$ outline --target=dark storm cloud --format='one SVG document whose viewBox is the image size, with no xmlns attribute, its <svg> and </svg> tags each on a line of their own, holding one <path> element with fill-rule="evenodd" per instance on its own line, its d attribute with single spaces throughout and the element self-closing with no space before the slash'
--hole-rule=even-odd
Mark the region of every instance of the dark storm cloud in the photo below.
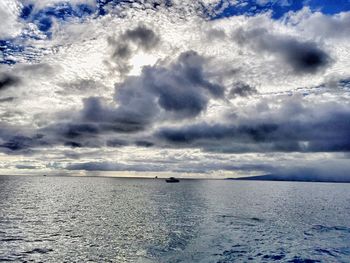
<svg viewBox="0 0 350 263">
<path fill-rule="evenodd" d="M 96 125 L 89 123 L 82 123 L 80 124 L 69 124 L 65 126 L 64 127 L 64 131 L 63 129 L 62 134 L 65 138 L 72 139 L 86 135 L 88 135 L 90 136 L 98 133 L 99 131 L 98 127 Z"/>
<path fill-rule="evenodd" d="M 343 88 L 350 89 L 350 78 L 345 78 L 340 80 L 339 80 L 337 84 L 338 86 Z"/>
<path fill-rule="evenodd" d="M 262 143 L 268 141 L 270 141 L 279 128 L 278 124 L 271 123 L 244 125 L 240 126 L 221 124 L 212 124 L 202 123 L 200 124 L 192 125 L 179 128 L 164 128 L 159 131 L 157 135 L 158 137 L 176 145 L 198 145 L 204 145 L 217 141 L 230 140 L 231 138 L 234 142 L 243 143 Z"/>
<path fill-rule="evenodd" d="M 251 30 L 245 30 L 241 28 L 234 33 L 233 39 L 240 45 L 248 45 L 256 51 L 259 52 L 268 52 L 272 54 L 276 54 L 278 56 L 288 65 L 292 68 L 295 73 L 300 74 L 310 73 L 314 74 L 326 68 L 331 62 L 331 57 L 314 42 L 308 41 L 300 41 L 292 37 L 283 35 L 275 35 L 270 33 L 265 29 L 260 28 Z"/>
<path fill-rule="evenodd" d="M 127 30 L 123 33 L 116 39 L 111 37 L 108 38 L 108 43 L 112 50 L 111 54 L 112 64 L 116 64 L 116 68 L 122 75 L 129 72 L 132 66 L 129 64 L 129 60 L 136 51 L 137 53 L 137 49 L 140 49 L 144 51 L 149 51 L 157 46 L 160 41 L 160 39 L 156 33 L 150 28 L 142 24 L 141 24 L 136 27 L 132 29 Z M 136 50 L 134 49 L 136 45 Z"/>
<path fill-rule="evenodd" d="M 18 169 L 37 169 L 38 167 L 37 166 L 29 165 L 16 165 L 15 167 Z"/>
<path fill-rule="evenodd" d="M 19 151 L 28 148 L 32 145 L 32 140 L 30 137 L 20 136 L 14 136 L 4 143 L 0 145 L 0 147 L 2 147 L 8 149 L 12 151 Z"/>
<path fill-rule="evenodd" d="M 103 146 L 104 142 L 99 138 L 100 131 L 100 127 L 96 124 L 87 122 L 83 122 L 80 120 L 76 120 L 73 122 L 58 122 L 50 125 L 39 130 L 40 133 L 45 134 L 45 142 L 49 145 L 63 145 L 75 148 L 80 147 L 99 147 Z"/>
<path fill-rule="evenodd" d="M 80 148 L 84 146 L 80 143 L 75 141 L 66 141 L 64 144 L 64 146 L 68 146 L 74 148 Z M 85 147 L 87 147 L 86 144 Z"/>
<path fill-rule="evenodd" d="M 3 146 L 14 151 L 18 149 L 34 147 L 41 145 L 63 145 L 75 148 L 80 147 L 119 147 L 129 145 L 134 145 L 142 147 L 150 147 L 154 145 L 153 141 L 137 136 L 141 132 L 146 133 L 153 124 L 160 123 L 165 120 L 172 120 L 191 118 L 195 117 L 206 110 L 210 98 L 221 98 L 225 95 L 223 87 L 208 80 L 206 71 L 203 69 L 207 60 L 192 50 L 181 54 L 174 62 L 164 66 L 149 66 L 144 68 L 140 76 L 132 76 L 116 86 L 115 103 L 108 103 L 105 99 L 98 97 L 91 97 L 83 100 L 83 108 L 80 112 L 63 114 L 56 121 L 49 125 L 38 129 L 37 133 L 44 134 L 44 138 L 37 139 L 30 137 L 26 140 L 22 138 L 7 140 Z M 119 135 L 116 139 L 115 134 Z"/>
<path fill-rule="evenodd" d="M 211 97 L 218 98 L 223 96 L 224 91 L 223 87 L 218 84 L 210 82 L 207 77 L 204 70 L 205 59 L 192 50 L 181 54 L 176 62 L 167 67 L 160 66 L 144 67 L 141 75 L 137 77 L 130 77 L 123 83 L 117 87 L 116 101 L 120 103 L 120 109 L 127 112 L 134 109 L 140 109 L 141 112 L 152 113 L 159 111 L 159 108 L 175 117 L 185 118 L 190 117 L 194 117 L 206 109 L 208 101 Z"/>
<path fill-rule="evenodd" d="M 299 109 L 294 109 L 295 105 L 287 104 L 280 109 L 278 114 L 270 112 L 265 119 L 259 119 L 259 114 L 252 116 L 248 119 L 242 119 L 235 123 L 214 124 L 202 123 L 176 128 L 162 128 L 156 133 L 155 137 L 166 145 L 176 147 L 187 147 L 202 148 L 209 151 L 226 152 L 271 152 L 275 151 L 280 152 L 346 152 L 350 151 L 350 110 L 342 108 L 333 108 L 329 109 L 324 113 L 325 109 L 308 107 L 301 106 Z M 322 114 L 317 112 L 318 109 Z"/>
<path fill-rule="evenodd" d="M 134 109 L 128 108 L 122 104 L 126 102 L 120 102 L 120 106 L 116 108 L 106 105 L 102 99 L 96 97 L 92 97 L 84 100 L 84 107 L 82 113 L 82 121 L 98 124 L 101 129 L 105 131 L 109 131 L 129 133 L 135 132 L 143 130 L 150 120 L 148 114 L 152 115 L 153 114 L 146 109 L 143 109 L 146 111 L 137 111 L 136 104 Z M 148 106 L 142 105 L 146 108 Z"/>
<path fill-rule="evenodd" d="M 318 48 L 316 44 L 311 42 L 306 42 L 302 43 L 295 40 L 286 40 L 282 49 L 281 47 L 281 52 L 285 58 L 286 62 L 290 63 L 295 72 L 302 73 L 314 73 L 326 67 L 329 63 L 330 59 L 327 53 L 319 48 Z"/>
<path fill-rule="evenodd" d="M 33 130 L 27 129 L 26 127 L 14 126 L 9 126 L 2 122 L 0 130 L 0 151 L 4 152 L 8 154 L 27 154 L 31 153 L 32 149 L 36 147 L 41 147 L 47 145 L 47 144 L 43 138 L 43 135 Z"/>
<path fill-rule="evenodd" d="M 134 145 L 142 147 L 179 148 L 200 148 L 208 151 L 225 153 L 268 152 L 350 152 L 350 109 L 345 105 L 338 103 L 314 103 L 304 100 L 300 97 L 294 98 L 287 97 L 285 101 L 279 102 L 280 107 L 276 108 L 275 105 L 267 105 L 263 111 L 258 107 L 249 111 L 249 116 L 239 111 L 218 123 L 201 122 L 196 124 L 158 128 L 153 136 L 148 133 L 146 127 L 152 123 L 136 123 L 141 126 L 134 127 L 135 122 L 125 118 L 121 122 L 121 117 L 128 109 L 120 109 L 123 105 L 116 108 L 105 105 L 99 104 L 98 100 L 90 104 L 82 112 L 78 114 L 78 118 L 66 122 L 56 123 L 40 129 L 27 132 L 23 129 L 2 127 L 0 131 L 0 150 L 13 154 L 20 154 L 35 148 L 62 145 L 74 148 L 81 147 L 121 147 L 129 145 Z M 151 97 L 151 102 L 157 104 L 157 98 Z M 154 119 L 155 123 L 159 124 L 159 119 Z M 145 130 L 145 133 L 136 133 L 141 130 Z"/>
<path fill-rule="evenodd" d="M 13 97 L 6 97 L 4 98 L 0 98 L 0 103 L 12 102 L 13 101 L 17 98 Z"/>
<path fill-rule="evenodd" d="M 129 59 L 132 55 L 132 51 L 128 44 L 126 43 L 120 43 L 115 49 L 112 55 L 112 58 L 117 59 Z"/>
<path fill-rule="evenodd" d="M 129 64 L 129 60 L 132 56 L 132 51 L 128 43 L 123 43 L 122 41 L 118 41 L 112 38 L 108 38 L 108 42 L 112 49 L 111 57 L 111 61 L 106 61 L 106 62 L 113 70 L 117 70 L 121 75 L 125 74 L 129 72 L 131 68 L 131 65 Z"/>
<path fill-rule="evenodd" d="M 142 147 L 151 147 L 155 144 L 153 142 L 145 141 L 143 140 L 139 140 L 135 142 L 135 145 Z"/>
<path fill-rule="evenodd" d="M 13 75 L 5 73 L 0 73 L 0 91 L 5 89 L 9 87 L 18 85 L 20 82 L 20 78 L 17 77 Z"/>
<path fill-rule="evenodd" d="M 148 50 L 154 48 L 158 43 L 160 39 L 159 38 L 152 29 L 148 28 L 144 25 L 140 24 L 142 25 L 138 25 L 135 29 L 128 30 L 123 34 L 122 38 L 128 40 L 129 40 L 137 44 L 137 45 L 145 50 Z"/>
<path fill-rule="evenodd" d="M 230 90 L 229 97 L 247 97 L 256 94 L 257 92 L 256 88 L 251 86 L 247 84 L 242 82 L 239 82 L 234 84 L 232 89 Z"/>
<path fill-rule="evenodd" d="M 106 146 L 116 148 L 126 146 L 129 144 L 127 141 L 118 139 L 111 139 L 106 142 Z"/>
<path fill-rule="evenodd" d="M 180 119 L 194 117 L 205 111 L 210 98 L 220 98 L 224 95 L 224 91 L 223 87 L 208 80 L 204 68 L 206 60 L 194 51 L 189 51 L 181 54 L 176 61 L 167 66 L 148 66 L 144 68 L 140 76 L 132 76 L 127 78 L 123 83 L 116 85 L 116 91 L 115 100 L 118 106 L 114 107 L 105 103 L 102 98 L 92 97 L 84 100 L 84 107 L 80 114 L 80 119 L 75 121 L 79 123 L 94 123 L 103 132 L 133 133 L 145 130 L 151 124 L 164 118 L 182 118 Z"/>
</svg>

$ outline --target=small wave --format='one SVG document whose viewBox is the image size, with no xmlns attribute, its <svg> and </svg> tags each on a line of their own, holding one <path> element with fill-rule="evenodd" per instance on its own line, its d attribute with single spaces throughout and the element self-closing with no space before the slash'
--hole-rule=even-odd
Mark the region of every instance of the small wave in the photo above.
<svg viewBox="0 0 350 263">
<path fill-rule="evenodd" d="M 53 251 L 53 249 L 45 248 L 36 248 L 34 249 L 29 251 L 23 252 L 26 254 L 33 254 L 37 253 L 40 254 L 46 254 L 52 251 Z"/>
<path fill-rule="evenodd" d="M 313 234 L 306 231 L 304 231 L 304 235 L 307 236 L 313 236 Z"/>
<path fill-rule="evenodd" d="M 235 218 L 238 216 L 230 215 L 219 215 L 219 217 L 226 218 Z"/>
<path fill-rule="evenodd" d="M 338 231 L 342 231 L 350 233 L 350 228 L 343 226 L 329 226 L 319 225 L 315 225 L 312 227 L 312 231 L 313 230 L 321 232 Z"/>
<path fill-rule="evenodd" d="M 74 239 L 75 238 L 80 238 L 84 236 L 82 235 L 66 235 L 66 236 Z"/>
<path fill-rule="evenodd" d="M 251 217 L 253 218 L 250 218 L 250 220 L 258 222 L 260 222 L 265 221 L 263 219 L 255 217 Z"/>
<path fill-rule="evenodd" d="M 23 241 L 23 239 L 21 238 L 4 238 L 0 240 L 2 242 L 8 242 L 19 241 Z"/>
<path fill-rule="evenodd" d="M 258 222 L 263 222 L 264 220 L 264 219 L 256 217 L 248 217 L 233 215 L 219 215 L 220 218 L 232 218 L 240 220 L 244 220 Z"/>
<path fill-rule="evenodd" d="M 285 256 L 284 254 L 280 254 L 278 255 L 265 255 L 262 257 L 263 259 L 274 260 L 274 261 L 279 260 L 281 260 L 286 257 Z"/>
<path fill-rule="evenodd" d="M 318 248 L 320 249 L 315 249 L 315 251 L 319 253 L 324 254 L 331 256 L 336 257 L 337 255 L 333 253 L 333 252 L 326 249 L 324 249 Z M 335 252 L 337 252 L 336 250 Z"/>
<path fill-rule="evenodd" d="M 288 262 L 295 263 L 317 263 L 322 261 L 310 259 L 306 259 L 298 257 L 294 257 L 293 259 L 288 261 Z"/>
<path fill-rule="evenodd" d="M 31 206 L 27 207 L 23 207 L 24 210 L 34 210 L 38 208 L 36 207 Z"/>
<path fill-rule="evenodd" d="M 226 250 L 221 253 L 216 253 L 212 255 L 217 256 L 224 258 L 220 261 L 217 262 L 228 262 L 229 259 L 230 261 L 238 257 L 241 257 L 245 255 L 249 252 L 248 251 L 244 249 L 245 248 L 241 245 L 237 244 L 238 245 L 233 245 L 231 249 Z"/>
<path fill-rule="evenodd" d="M 226 250 L 221 254 L 224 256 L 230 256 L 236 254 L 244 254 L 248 252 L 245 250 L 240 250 L 232 249 L 230 250 Z"/>
<path fill-rule="evenodd" d="M 234 245 L 233 244 L 232 248 L 238 247 L 242 247 L 242 245 L 238 244 Z"/>
<path fill-rule="evenodd" d="M 0 262 L 7 262 L 16 261 L 14 259 L 0 257 Z"/>
</svg>

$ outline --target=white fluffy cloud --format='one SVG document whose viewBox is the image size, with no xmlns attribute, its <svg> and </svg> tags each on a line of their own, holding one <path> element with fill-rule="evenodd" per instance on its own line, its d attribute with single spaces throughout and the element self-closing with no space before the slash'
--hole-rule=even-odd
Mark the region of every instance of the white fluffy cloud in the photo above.
<svg viewBox="0 0 350 263">
<path fill-rule="evenodd" d="M 21 9 L 21 7 L 16 1 L 6 0 L 5 0 L 0 2 L 0 15 L 1 19 L 0 28 L 0 38 L 2 39 L 6 38 L 4 39 L 15 37 L 20 34 L 23 26 L 19 21 L 18 17 L 20 13 Z"/>
<path fill-rule="evenodd" d="M 59 0 L 42 0 L 38 1 L 32 0 L 18 0 L 24 5 L 30 5 L 30 4 L 35 6 L 35 8 L 40 9 L 47 7 L 53 6 L 61 3 L 65 1 Z M 82 4 L 90 5 L 91 6 L 95 6 L 96 4 L 96 0 L 69 0 L 71 1 L 66 1 L 73 5 Z"/>
</svg>

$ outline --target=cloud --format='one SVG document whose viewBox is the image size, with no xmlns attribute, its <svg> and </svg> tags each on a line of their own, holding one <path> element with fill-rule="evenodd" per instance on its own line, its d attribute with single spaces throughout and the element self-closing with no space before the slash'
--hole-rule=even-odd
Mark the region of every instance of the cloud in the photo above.
<svg viewBox="0 0 350 263">
<path fill-rule="evenodd" d="M 19 21 L 18 17 L 20 10 L 20 5 L 15 1 L 7 0 L 3 0 L 0 4 L 0 15 L 1 19 L 0 28 L 0 39 L 6 39 L 13 38 L 17 36 L 21 33 L 23 26 Z"/>
<path fill-rule="evenodd" d="M 157 47 L 157 46 L 160 41 L 160 39 L 154 31 L 150 28 L 143 24 L 139 24 L 139 25 L 132 29 L 128 29 L 117 37 L 118 38 L 110 37 L 107 39 L 108 43 L 111 49 L 111 61 L 106 61 L 112 68 L 116 68 L 122 76 L 127 73 L 131 70 L 130 60 L 132 56 L 140 50 L 147 52 Z"/>
<path fill-rule="evenodd" d="M 142 108 L 138 108 L 130 109 L 126 107 L 120 106 L 118 108 L 114 108 L 104 104 L 103 99 L 92 97 L 84 100 L 84 107 L 82 113 L 82 120 L 88 122 L 99 124 L 99 127 L 104 130 L 118 132 L 134 132 L 138 131 L 143 130 L 145 126 L 149 123 L 148 115 L 152 115 L 151 110 L 153 109 L 147 110 L 145 105 L 141 106 Z M 143 109 L 146 111 L 139 111 L 139 109 Z"/>
<path fill-rule="evenodd" d="M 122 35 L 122 39 L 127 40 L 128 40 L 134 43 L 139 47 L 145 50 L 149 50 L 156 47 L 160 40 L 159 38 L 152 29 L 148 28 L 144 25 L 141 24 L 139 25 L 133 29 L 129 29 L 123 34 Z"/>
<path fill-rule="evenodd" d="M 285 22 L 289 25 L 296 27 L 305 32 L 317 38 L 321 37 L 325 39 L 330 39 L 334 38 L 341 39 L 345 39 L 349 38 L 350 34 L 350 12 L 343 12 L 336 14 L 332 16 L 324 14 L 320 12 L 312 12 L 309 7 L 305 7 L 297 12 L 291 12 L 285 16 Z"/>
<path fill-rule="evenodd" d="M 148 147 L 153 146 L 154 142 L 150 141 L 143 135 L 136 135 L 141 132 L 147 133 L 154 125 L 171 120 L 181 120 L 193 118 L 205 112 L 210 99 L 222 99 L 224 95 L 224 87 L 210 81 L 205 70 L 206 59 L 192 50 L 181 54 L 171 62 L 167 61 L 164 65 L 146 66 L 140 76 L 130 76 L 122 83 L 116 84 L 115 102 L 109 102 L 103 97 L 90 97 L 83 100 L 83 109 L 74 113 L 66 112 L 58 115 L 45 126 L 31 130 L 29 135 L 19 132 L 18 136 L 9 136 L 5 138 L 2 147 L 18 153 L 25 149 L 59 145 L 76 148 L 89 147 L 118 147 L 132 144 L 141 147 Z M 112 134 L 121 134 L 121 138 L 114 138 Z"/>
<path fill-rule="evenodd" d="M 13 97 L 6 97 L 4 98 L 0 98 L 0 103 L 12 102 L 13 101 L 17 98 Z"/>
<path fill-rule="evenodd" d="M 231 89 L 229 95 L 229 97 L 247 97 L 252 95 L 257 94 L 257 92 L 256 88 L 249 85 L 245 83 L 241 82 L 238 82 L 234 84 L 234 85 Z"/>
<path fill-rule="evenodd" d="M 137 78 L 137 82 L 132 84 L 141 86 L 143 85 L 145 90 L 157 97 L 159 106 L 166 111 L 181 115 L 183 117 L 190 117 L 195 116 L 205 109 L 210 96 L 218 98 L 223 96 L 223 88 L 219 84 L 211 83 L 205 75 L 204 70 L 205 59 L 192 50 L 181 54 L 176 63 L 172 64 L 169 68 L 159 67 L 145 67 L 140 78 Z M 129 90 L 128 85 L 124 85 L 120 87 Z"/>
<path fill-rule="evenodd" d="M 17 77 L 13 75 L 5 73 L 0 73 L 0 91 L 5 89 L 9 87 L 18 85 L 20 83 L 20 79 Z"/>
<path fill-rule="evenodd" d="M 258 52 L 265 52 L 276 55 L 297 74 L 305 74 L 309 73 L 314 74 L 328 67 L 331 62 L 331 57 L 314 42 L 310 41 L 300 41 L 293 37 L 286 35 L 279 35 L 273 34 L 262 28 L 256 28 L 248 30 L 241 28 L 234 32 L 233 39 L 240 45 L 249 47 Z"/>
<path fill-rule="evenodd" d="M 31 153 L 33 148 L 38 147 L 42 147 L 46 143 L 42 141 L 43 135 L 36 133 L 31 129 L 27 127 L 15 126 L 11 126 L 2 122 L 0 130 L 0 151 L 9 154 L 27 154 Z"/>
<path fill-rule="evenodd" d="M 31 138 L 22 136 L 14 136 L 6 142 L 0 145 L 0 147 L 6 148 L 12 151 L 18 151 L 29 148 L 31 145 Z"/>
<path fill-rule="evenodd" d="M 138 171 L 143 172 L 150 171 L 154 172 L 161 171 L 167 171 L 165 167 L 156 166 L 152 165 L 143 165 L 145 164 L 134 165 L 122 164 L 106 162 L 90 162 L 86 163 L 80 163 L 69 165 L 65 169 L 71 170 L 75 170 L 96 171 Z"/>
<path fill-rule="evenodd" d="M 208 161 L 204 163 L 187 165 L 176 161 L 172 163 L 169 160 L 164 162 L 156 162 L 154 163 L 146 162 L 127 164 L 112 162 L 90 162 L 71 164 L 66 166 L 66 170 L 73 170 L 96 171 L 127 171 L 150 172 L 167 172 L 190 173 L 195 173 L 202 174 L 215 172 L 219 170 L 224 171 L 248 171 L 255 170 L 270 171 L 276 168 L 269 165 L 263 164 L 238 164 L 234 165 L 230 164 L 219 164 Z M 180 165 L 184 168 L 179 168 Z"/>
<path fill-rule="evenodd" d="M 225 32 L 225 31 L 215 28 L 211 28 L 213 29 L 210 29 L 206 32 L 208 40 L 210 41 L 221 40 L 225 39 L 227 36 Z"/>
<path fill-rule="evenodd" d="M 36 169 L 39 167 L 32 165 L 16 165 L 16 168 L 19 169 Z"/>
<path fill-rule="evenodd" d="M 31 1 L 22 1 L 19 9 L 4 10 L 16 15 L 9 19 L 20 31 L 8 26 L 7 34 L 16 38 L 3 40 L 0 44 L 3 51 L 0 80 L 0 153 L 13 169 L 22 167 L 17 156 L 25 155 L 29 165 L 51 169 L 121 170 L 190 172 L 207 174 L 247 173 L 252 174 L 272 172 L 277 164 L 284 168 L 298 164 L 305 167 L 310 160 L 338 159 L 349 151 L 348 133 L 349 105 L 348 79 L 349 57 L 347 38 L 347 26 L 348 14 L 326 15 L 311 11 L 290 13 L 279 20 L 271 13 L 260 14 L 268 7 L 242 14 L 244 2 L 227 4 L 217 0 L 195 1 L 110 1 L 106 3 L 91 1 L 72 1 L 66 5 L 59 1 Z M 220 12 L 227 8 L 228 17 L 221 19 Z M 241 15 L 228 14 L 236 6 Z"/>
<path fill-rule="evenodd" d="M 348 135 L 350 131 L 350 122 L 346 121 L 350 116 L 350 110 L 341 106 L 323 104 L 313 105 L 303 102 L 285 101 L 278 110 L 271 107 L 267 112 L 256 112 L 247 118 L 242 115 L 233 120 L 215 124 L 203 122 L 182 127 L 172 128 L 161 128 L 156 134 L 156 138 L 164 141 L 168 146 L 179 147 L 189 147 L 200 148 L 210 151 L 239 153 L 248 152 L 346 152 L 350 151 L 350 141 Z"/>
<path fill-rule="evenodd" d="M 86 97 L 95 96 L 98 94 L 102 94 L 106 96 L 107 96 L 106 92 L 108 92 L 108 88 L 100 81 L 92 79 L 77 79 L 77 80 L 69 82 L 65 82 L 59 83 L 60 89 L 56 91 L 56 95 L 57 94 L 67 97 L 68 96 L 76 97 L 79 96 Z"/>
<path fill-rule="evenodd" d="M 223 87 L 218 84 L 210 82 L 206 76 L 204 70 L 205 58 L 193 51 L 189 51 L 183 53 L 173 62 L 168 66 L 157 65 L 144 67 L 140 76 L 131 76 L 126 78 L 124 82 L 116 85 L 115 103 L 119 106 L 113 107 L 105 104 L 103 100 L 99 98 L 93 97 L 84 100 L 84 107 L 81 113 L 82 122 L 90 122 L 97 123 L 102 130 L 131 133 L 143 130 L 155 121 L 160 121 L 162 117 L 173 118 L 191 118 L 197 116 L 206 109 L 208 102 L 210 98 L 221 98 L 224 93 Z"/>
<path fill-rule="evenodd" d="M 60 146 L 62 145 L 75 148 L 88 147 L 86 148 L 94 147 L 98 148 L 103 146 L 104 142 L 100 140 L 99 136 L 100 132 L 100 129 L 98 125 L 91 123 L 86 123 L 77 121 L 73 123 L 68 121 L 64 122 L 58 122 L 42 128 L 38 130 L 38 133 L 44 134 L 43 138 L 40 140 L 45 142 L 44 146 Z"/>
</svg>

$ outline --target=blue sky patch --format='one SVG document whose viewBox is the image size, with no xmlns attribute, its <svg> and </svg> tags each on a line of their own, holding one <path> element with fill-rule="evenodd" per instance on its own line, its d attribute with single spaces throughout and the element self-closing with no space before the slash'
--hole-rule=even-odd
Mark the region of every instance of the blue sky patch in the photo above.
<svg viewBox="0 0 350 263">
<path fill-rule="evenodd" d="M 67 2 L 63 2 L 37 11 L 33 7 L 33 5 L 24 6 L 21 13 L 20 18 L 27 22 L 31 22 L 37 25 L 39 30 L 44 33 L 45 33 L 49 36 L 50 32 L 49 32 L 53 24 L 53 20 L 60 21 L 67 21 L 71 19 L 82 19 L 95 13 L 95 8 L 85 4 L 81 4 L 74 6 Z"/>
<path fill-rule="evenodd" d="M 280 18 L 288 12 L 293 11 L 297 11 L 301 9 L 305 6 L 309 6 L 312 11 L 321 11 L 322 13 L 330 15 L 345 11 L 350 11 L 350 0 L 326 0 L 322 1 L 316 0 L 296 1 L 288 0 L 276 0 L 266 1 L 263 3 L 259 3 L 255 0 L 241 0 L 234 4 L 230 4 L 222 10 L 222 8 L 227 1 L 222 1 L 216 6 L 216 11 L 221 10 L 221 12 L 217 12 L 210 17 L 213 19 L 217 19 L 239 15 L 243 15 L 252 16 L 263 13 L 270 12 L 272 13 L 272 18 L 276 19 Z"/>
<path fill-rule="evenodd" d="M 25 50 L 24 46 L 17 44 L 10 40 L 0 40 L 0 51 L 2 54 L 2 59 L 0 59 L 0 64 L 5 64 L 12 65 L 16 63 L 16 62 L 13 58 L 15 54 L 20 53 L 21 53 Z"/>
</svg>

